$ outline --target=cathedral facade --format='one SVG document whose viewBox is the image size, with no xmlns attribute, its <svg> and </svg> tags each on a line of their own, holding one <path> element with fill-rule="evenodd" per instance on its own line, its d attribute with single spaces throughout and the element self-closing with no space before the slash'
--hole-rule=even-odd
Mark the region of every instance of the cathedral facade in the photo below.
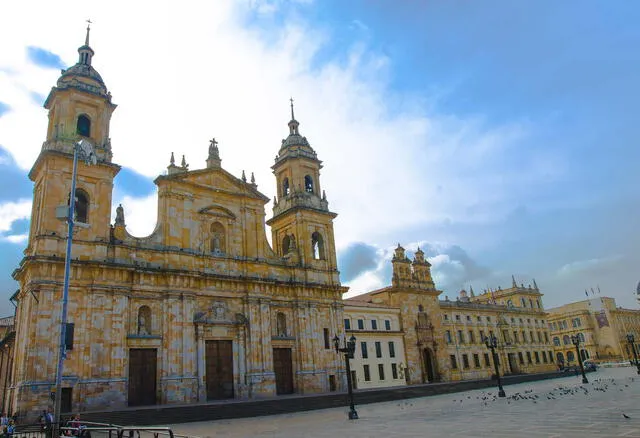
<svg viewBox="0 0 640 438">
<path fill-rule="evenodd" d="M 59 212 L 67 211 L 71 191 L 73 152 L 79 140 L 90 144 L 98 160 L 93 166 L 78 161 L 75 197 L 76 221 L 69 283 L 68 322 L 73 324 L 73 341 L 63 365 L 62 412 L 157 404 L 194 403 L 227 398 L 256 398 L 291 393 L 319 393 L 344 384 L 344 366 L 328 340 L 342 331 L 344 287 L 339 282 L 331 212 L 320 182 L 321 161 L 299 128 L 292 111 L 288 137 L 282 141 L 272 168 L 278 188 L 272 215 L 266 222 L 265 204 L 270 200 L 258 190 L 252 179 L 238 178 L 223 169 L 216 141 L 210 142 L 208 158 L 201 169 L 190 170 L 184 161 L 178 166 L 172 156 L 167 174 L 157 178 L 158 214 L 156 228 L 149 237 L 137 238 L 127 233 L 124 207 L 119 206 L 111 224 L 113 181 L 120 168 L 113 160 L 109 130 L 111 116 L 116 107 L 104 82 L 93 66 L 88 28 L 85 44 L 79 48 L 79 62 L 63 72 L 44 103 L 50 117 L 45 141 L 29 175 L 35 186 L 28 246 L 13 276 L 19 283 L 14 372 L 9 396 L 12 409 L 31 416 L 51 405 L 50 396 L 56 379 L 67 226 Z M 271 226 L 273 248 L 267 241 L 265 223 Z"/>
</svg>

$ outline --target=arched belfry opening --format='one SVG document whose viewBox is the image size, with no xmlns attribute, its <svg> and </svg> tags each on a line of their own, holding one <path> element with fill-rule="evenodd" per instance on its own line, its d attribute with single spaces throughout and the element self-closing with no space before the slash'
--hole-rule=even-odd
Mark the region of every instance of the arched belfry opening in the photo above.
<svg viewBox="0 0 640 438">
<path fill-rule="evenodd" d="M 322 236 L 319 232 L 315 231 L 312 235 L 312 249 L 313 259 L 318 260 L 325 259 L 324 244 Z"/>
<path fill-rule="evenodd" d="M 86 137 L 91 137 L 91 120 L 87 115 L 83 114 L 78 117 L 77 122 L 77 127 L 76 131 L 78 135 Z"/>
<path fill-rule="evenodd" d="M 290 191 L 289 181 L 288 178 L 285 177 L 282 184 L 282 196 L 285 197 L 289 195 Z"/>
<path fill-rule="evenodd" d="M 310 193 L 314 193 L 314 186 L 313 179 L 310 175 L 306 175 L 304 179 L 305 192 Z"/>
<path fill-rule="evenodd" d="M 84 190 L 80 189 L 76 189 L 74 211 L 74 222 L 88 223 L 89 203 L 89 196 Z M 67 201 L 67 205 L 69 205 L 69 198 Z"/>
</svg>

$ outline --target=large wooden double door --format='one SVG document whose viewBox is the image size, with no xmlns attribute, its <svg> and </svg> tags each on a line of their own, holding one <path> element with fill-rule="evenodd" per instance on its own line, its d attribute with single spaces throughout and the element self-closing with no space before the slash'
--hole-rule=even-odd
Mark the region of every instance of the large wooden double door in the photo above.
<svg viewBox="0 0 640 438">
<path fill-rule="evenodd" d="M 234 397 L 233 376 L 233 360 L 232 341 L 220 340 L 214 341 L 206 341 L 206 378 L 207 400 L 226 399 Z"/>
<path fill-rule="evenodd" d="M 157 349 L 144 348 L 146 349 L 129 349 L 129 356 L 128 406 L 152 405 L 156 404 L 157 355 Z"/>
<path fill-rule="evenodd" d="M 274 365 L 274 369 L 276 380 L 276 392 L 278 395 L 283 394 L 290 394 L 294 392 L 293 383 L 292 354 L 292 350 L 289 348 L 274 348 L 273 351 Z"/>
</svg>

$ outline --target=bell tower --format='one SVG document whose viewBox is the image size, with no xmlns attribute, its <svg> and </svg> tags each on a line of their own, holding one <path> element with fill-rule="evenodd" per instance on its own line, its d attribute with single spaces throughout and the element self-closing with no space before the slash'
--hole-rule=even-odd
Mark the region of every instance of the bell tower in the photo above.
<svg viewBox="0 0 640 438">
<path fill-rule="evenodd" d="M 283 140 L 274 164 L 272 168 L 277 182 L 277 195 L 274 199 L 273 217 L 266 222 L 272 228 L 272 240 L 275 252 L 280 256 L 298 266 L 314 268 L 321 271 L 330 272 L 330 281 L 327 277 L 324 282 L 334 283 L 338 282 L 333 220 L 338 215 L 328 210 L 328 202 L 320 183 L 320 171 L 322 164 L 306 138 L 300 135 L 299 124 L 294 115 L 293 99 L 291 99 L 291 119 L 288 124 L 290 133 L 287 138 Z"/>
<path fill-rule="evenodd" d="M 111 162 L 112 157 L 109 130 L 111 116 L 116 107 L 111 100 L 111 95 L 100 75 L 92 65 L 94 52 L 89 43 L 90 29 L 88 25 L 84 44 L 78 48 L 78 63 L 63 71 L 55 86 L 51 90 L 44 104 L 49 118 L 46 137 L 40 153 L 28 175 L 34 183 L 34 194 L 29 241 L 25 254 L 59 253 L 61 248 L 49 240 L 57 241 L 66 236 L 66 224 L 63 216 L 70 197 L 74 146 L 83 139 L 83 145 L 92 149 L 97 159 L 96 165 L 90 166 L 80 159 L 78 163 L 75 198 L 77 234 L 73 239 L 79 242 L 83 240 L 108 242 L 110 235 L 110 225 L 113 179 L 121 168 Z"/>
</svg>

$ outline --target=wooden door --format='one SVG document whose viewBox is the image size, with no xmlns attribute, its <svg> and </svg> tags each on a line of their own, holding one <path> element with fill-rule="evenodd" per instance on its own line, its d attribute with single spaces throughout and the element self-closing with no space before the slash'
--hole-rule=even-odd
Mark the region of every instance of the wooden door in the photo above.
<svg viewBox="0 0 640 438">
<path fill-rule="evenodd" d="M 274 348 L 273 352 L 274 362 L 274 369 L 276 377 L 276 392 L 278 395 L 283 394 L 289 394 L 293 393 L 293 381 L 292 358 L 292 353 L 290 348 Z"/>
<path fill-rule="evenodd" d="M 129 373 L 128 406 L 152 405 L 156 404 L 157 355 L 157 349 L 129 349 Z"/>
<path fill-rule="evenodd" d="M 72 388 L 62 388 L 61 397 L 61 413 L 71 413 L 72 411 Z"/>
<path fill-rule="evenodd" d="M 207 400 L 226 399 L 234 397 L 233 378 L 233 360 L 232 341 L 206 341 L 206 376 Z"/>
</svg>

